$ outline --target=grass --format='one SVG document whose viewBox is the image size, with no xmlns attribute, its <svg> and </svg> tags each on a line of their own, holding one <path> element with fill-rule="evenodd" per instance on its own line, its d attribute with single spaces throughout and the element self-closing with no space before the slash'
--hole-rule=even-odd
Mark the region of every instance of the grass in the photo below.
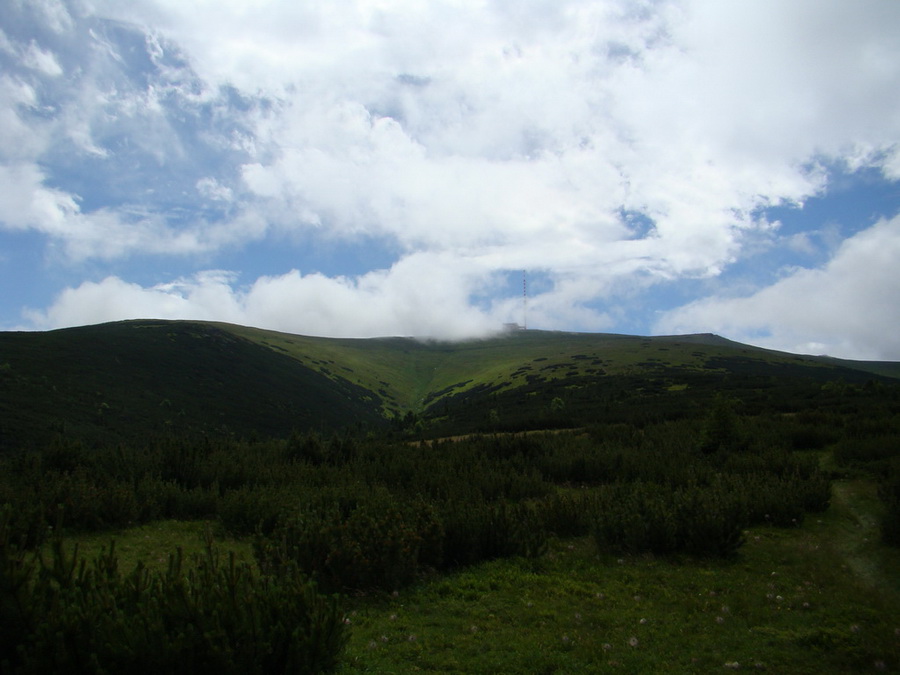
<svg viewBox="0 0 900 675">
<path fill-rule="evenodd" d="M 427 581 L 394 595 L 351 596 L 345 600 L 351 635 L 339 673 L 582 673 L 586 672 L 705 673 L 739 668 L 780 673 L 832 673 L 900 671 L 900 551 L 882 546 L 877 539 L 878 504 L 871 481 L 837 481 L 831 509 L 794 529 L 756 528 L 747 532 L 746 543 L 736 558 L 728 561 L 672 557 L 615 557 L 598 553 L 591 538 L 554 541 L 548 553 L 536 560 L 514 559 L 497 560 Z M 187 556 L 203 551 L 211 524 L 204 521 L 163 521 L 116 532 L 73 537 L 84 557 L 93 558 L 115 540 L 122 571 L 128 571 L 140 560 L 152 568 L 164 569 L 170 552 L 180 545 Z M 217 539 L 219 551 L 235 550 L 238 560 L 254 561 L 248 540 Z"/>
<path fill-rule="evenodd" d="M 838 366 L 863 369 L 870 373 L 872 364 L 804 357 L 756 348 L 707 335 L 644 337 L 609 334 L 572 333 L 549 331 L 523 331 L 452 343 L 405 338 L 337 339 L 299 336 L 226 324 L 217 324 L 223 329 L 286 354 L 333 379 L 343 378 L 373 391 L 387 391 L 386 408 L 398 414 L 408 410 L 421 411 L 430 393 L 447 392 L 428 401 L 433 404 L 449 393 L 460 393 L 479 386 L 497 387 L 496 392 L 511 389 L 524 384 L 525 374 L 517 371 L 524 366 L 531 366 L 529 373 L 549 381 L 558 380 L 573 372 L 585 376 L 601 368 L 607 376 L 644 373 L 649 365 L 659 368 L 684 368 L 702 373 L 710 359 L 738 358 L 753 361 L 759 367 L 801 363 L 814 369 Z"/>
<path fill-rule="evenodd" d="M 163 570 L 167 567 L 169 556 L 180 546 L 186 559 L 205 552 L 207 539 L 215 530 L 215 525 L 207 521 L 164 520 L 116 531 L 76 535 L 68 538 L 67 543 L 70 549 L 74 544 L 78 545 L 79 555 L 87 560 L 92 560 L 109 549 L 110 543 L 114 542 L 121 572 L 129 572 L 140 562 L 150 569 Z M 237 562 L 255 563 L 250 541 L 213 536 L 214 544 L 220 552 L 234 551 Z M 49 544 L 44 548 L 49 552 Z"/>
<path fill-rule="evenodd" d="M 840 514 L 834 525 L 832 543 L 856 578 L 872 589 L 892 597 L 894 603 L 900 603 L 900 588 L 896 570 L 900 570 L 900 550 L 881 546 L 879 526 L 884 504 L 878 499 L 876 486 L 872 481 L 856 479 L 836 482 L 833 491 L 836 513 Z"/>
<path fill-rule="evenodd" d="M 897 555 L 870 541 L 864 556 L 881 560 L 876 585 L 852 563 L 859 549 L 849 547 L 844 531 L 852 510 L 866 507 L 864 501 L 851 500 L 852 506 L 839 501 L 828 513 L 794 530 L 753 529 L 736 561 L 609 557 L 599 555 L 589 538 L 556 542 L 551 552 L 537 562 L 518 559 L 496 561 L 424 584 L 396 597 L 356 600 L 349 613 L 353 628 L 341 673 L 573 673 L 614 671 L 650 673 L 705 673 L 738 667 L 782 673 L 845 673 L 900 669 L 900 611 L 897 604 L 900 566 L 891 566 Z"/>
</svg>

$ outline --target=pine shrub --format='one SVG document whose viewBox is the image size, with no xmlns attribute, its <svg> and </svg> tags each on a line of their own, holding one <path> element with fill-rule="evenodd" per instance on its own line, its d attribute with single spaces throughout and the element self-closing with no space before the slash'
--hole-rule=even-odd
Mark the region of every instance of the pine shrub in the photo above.
<svg viewBox="0 0 900 675">
<path fill-rule="evenodd" d="M 307 578 L 290 569 L 277 576 L 261 576 L 248 565 L 236 563 L 232 553 L 223 564 L 210 543 L 205 554 L 185 565 L 180 550 L 171 556 L 166 572 L 151 572 L 140 565 L 127 575 L 120 573 L 114 547 L 89 564 L 75 553 L 66 553 L 59 537 L 53 541 L 50 559 L 24 552 L 9 539 L 8 512 L 0 520 L 0 656 L 0 671 L 25 675 L 59 673 L 235 673 L 316 673 L 334 671 L 345 641 L 344 622 L 335 598 L 323 596 Z"/>
<path fill-rule="evenodd" d="M 732 556 L 743 543 L 742 532 L 747 522 L 741 503 L 726 491 L 716 487 L 689 486 L 675 489 L 651 483 L 632 483 L 604 487 L 594 527 L 594 538 L 600 549 L 632 553 L 668 554 L 682 552 L 698 555 Z"/>
<path fill-rule="evenodd" d="M 431 507 L 423 502 L 414 502 L 401 505 L 387 493 L 377 493 L 367 500 L 349 500 L 342 504 L 338 501 L 305 504 L 283 518 L 270 536 L 257 538 L 255 549 L 260 566 L 265 569 L 279 570 L 294 566 L 331 590 L 394 590 L 410 583 L 425 566 L 436 566 L 441 562 L 443 531 Z"/>
</svg>

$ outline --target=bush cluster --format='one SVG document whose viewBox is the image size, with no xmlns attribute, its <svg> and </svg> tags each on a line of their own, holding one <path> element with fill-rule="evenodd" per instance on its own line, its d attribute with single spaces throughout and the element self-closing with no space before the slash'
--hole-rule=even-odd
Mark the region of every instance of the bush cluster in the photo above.
<svg viewBox="0 0 900 675">
<path fill-rule="evenodd" d="M 653 484 L 637 483 L 628 485 L 612 485 L 601 491 L 599 515 L 594 526 L 593 536 L 600 548 L 631 553 L 650 552 L 656 554 L 683 552 L 696 555 L 713 555 L 726 557 L 735 554 L 743 542 L 743 531 L 747 524 L 746 516 L 739 498 L 719 485 L 709 487 L 689 486 L 665 489 Z"/>
<path fill-rule="evenodd" d="M 166 572 L 151 572 L 140 565 L 125 575 L 119 569 L 114 546 L 92 562 L 66 552 L 59 536 L 52 541 L 50 560 L 26 552 L 11 541 L 10 514 L 7 508 L 0 518 L 0 671 L 12 673 L 186 673 L 316 673 L 334 670 L 345 640 L 344 623 L 336 598 L 323 596 L 312 582 L 295 572 L 263 576 L 248 565 L 236 563 L 233 554 L 222 562 L 210 543 L 205 554 L 186 564 L 179 550 L 171 556 Z"/>
<path fill-rule="evenodd" d="M 394 591 L 427 575 L 503 556 L 540 557 L 550 537 L 592 536 L 600 552 L 731 556 L 739 551 L 746 526 L 758 523 L 789 527 L 828 505 L 831 487 L 813 452 L 827 435 L 811 433 L 819 421 L 792 416 L 748 417 L 734 402 L 715 400 L 707 414 L 685 419 L 599 424 L 580 432 L 484 435 L 424 444 L 340 435 L 296 434 L 284 441 L 155 439 L 140 447 L 88 448 L 63 438 L 45 449 L 0 458 L 0 501 L 12 505 L 5 511 L 0 621 L 5 637 L 3 655 L 13 672 L 76 672 L 233 669 L 258 662 L 265 671 L 332 667 L 341 648 L 340 615 L 323 592 Z M 113 552 L 89 565 L 56 551 L 48 564 L 23 552 L 40 544 L 61 507 L 68 529 L 97 531 L 163 518 L 208 518 L 233 536 L 252 536 L 259 571 L 218 560 L 213 554 L 187 564 L 174 556 L 168 573 L 118 573 Z M 845 424 L 829 430 L 850 449 L 850 426 Z M 885 502 L 898 505 L 896 484 L 885 481 Z"/>
<path fill-rule="evenodd" d="M 774 425 L 740 419 L 728 402 L 718 401 L 705 419 L 671 421 L 637 427 L 621 424 L 597 425 L 584 434 L 487 435 L 423 445 L 337 435 L 295 434 L 287 441 L 249 442 L 160 439 L 142 448 L 89 449 L 62 439 L 45 450 L 7 459 L 0 483 L 0 500 L 22 505 L 10 526 L 31 545 L 36 545 L 62 505 L 68 528 L 93 531 L 163 518 L 214 518 L 233 536 L 257 536 L 260 559 L 275 569 L 292 563 L 332 589 L 393 589 L 432 569 L 446 569 L 505 555 L 538 555 L 550 535 L 593 535 L 605 547 L 656 552 L 733 553 L 741 542 L 733 533 L 756 521 L 786 526 L 800 522 L 805 512 L 820 510 L 828 505 L 829 485 L 813 456 L 793 450 L 796 425 L 792 420 L 780 438 L 770 430 Z"/>
<path fill-rule="evenodd" d="M 294 567 L 316 578 L 319 583 L 333 590 L 374 589 L 394 590 L 409 584 L 420 570 L 440 563 L 444 532 L 431 507 L 423 502 L 402 503 L 395 500 L 384 490 L 377 490 L 364 498 L 349 500 L 309 500 L 285 513 L 269 536 L 258 537 L 255 543 L 256 558 L 263 569 L 278 571 Z"/>
</svg>

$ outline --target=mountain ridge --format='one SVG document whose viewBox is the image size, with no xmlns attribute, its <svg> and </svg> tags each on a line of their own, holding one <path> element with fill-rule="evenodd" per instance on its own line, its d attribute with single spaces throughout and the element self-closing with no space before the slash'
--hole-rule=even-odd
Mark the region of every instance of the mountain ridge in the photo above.
<svg viewBox="0 0 900 675">
<path fill-rule="evenodd" d="M 141 319 L 35 333 L 0 332 L 0 442 L 5 448 L 46 441 L 63 432 L 98 443 L 162 433 L 285 436 L 293 430 L 332 430 L 350 427 L 379 429 L 403 419 L 426 420 L 434 428 L 485 428 L 490 410 L 500 410 L 512 426 L 576 424 L 589 419 L 599 407 L 624 396 L 687 398 L 682 392 L 701 395 L 744 378 L 746 387 L 757 389 L 803 382 L 811 388 L 833 380 L 860 384 L 870 379 L 890 383 L 900 376 L 900 363 L 852 361 L 779 352 L 738 343 L 710 333 L 655 337 L 549 331 L 512 331 L 485 338 L 451 342 L 404 337 L 332 338 L 306 336 L 218 322 Z M 555 398 L 556 413 L 568 402 L 565 418 L 546 412 Z"/>
</svg>

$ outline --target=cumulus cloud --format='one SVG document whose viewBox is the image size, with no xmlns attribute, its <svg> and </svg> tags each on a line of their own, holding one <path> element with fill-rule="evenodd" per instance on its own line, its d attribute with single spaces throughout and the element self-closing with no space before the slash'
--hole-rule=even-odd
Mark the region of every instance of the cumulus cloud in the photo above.
<svg viewBox="0 0 900 675">
<path fill-rule="evenodd" d="M 801 201 L 824 188 L 823 173 L 815 170 L 816 158 L 890 147 L 898 133 L 897 48 L 890 26 L 900 17 L 890 3 L 872 2 L 865 9 L 843 3 L 708 2 L 661 3 L 648 10 L 629 2 L 502 4 L 462 7 L 450 2 L 294 6 L 269 3 L 261 9 L 238 2 L 158 2 L 98 4 L 106 13 L 158 29 L 183 49 L 201 80 L 212 86 L 226 84 L 252 95 L 270 95 L 280 103 L 259 117 L 253 130 L 256 159 L 241 166 L 242 186 L 261 201 L 253 205 L 283 227 L 320 228 L 331 236 L 390 235 L 409 248 L 463 249 L 484 243 L 541 246 L 550 236 L 574 249 L 584 243 L 597 247 L 623 238 L 615 216 L 622 207 L 647 214 L 662 245 L 650 247 L 649 264 L 676 274 L 715 274 L 738 254 L 744 232 L 758 227 L 752 211 L 772 203 Z"/>
<path fill-rule="evenodd" d="M 28 3 L 23 2 L 19 3 L 27 8 L 30 13 L 44 20 L 41 22 L 51 30 L 57 33 L 61 33 L 71 28 L 73 23 L 73 19 L 67 7 L 67 3 L 62 0 L 32 0 Z"/>
<path fill-rule="evenodd" d="M 206 271 L 184 279 L 146 287 L 111 276 L 99 282 L 87 282 L 62 292 L 48 310 L 27 310 L 26 317 L 37 326 L 46 328 L 130 318 L 152 317 L 173 319 L 219 320 L 297 333 L 334 336 L 385 335 L 401 334 L 425 337 L 459 338 L 489 333 L 500 325 L 488 312 L 470 306 L 470 295 L 484 273 L 471 265 L 464 275 L 457 264 L 450 264 L 439 255 L 421 254 L 408 257 L 388 270 L 380 270 L 353 278 L 343 277 L 331 278 L 318 273 L 304 274 L 296 270 L 282 275 L 261 277 L 246 287 L 238 286 L 236 274 L 223 271 Z"/>
<path fill-rule="evenodd" d="M 387 242 L 396 255 L 391 268 L 332 277 L 280 269 L 240 287 L 235 276 L 201 273 L 161 286 L 134 286 L 116 268 L 107 279 L 72 285 L 47 310 L 31 312 L 37 326 L 122 317 L 124 312 L 216 318 L 333 335 L 480 331 L 496 320 L 516 320 L 518 299 L 498 291 L 497 279 L 513 269 L 537 269 L 549 283 L 531 302 L 535 326 L 613 329 L 624 300 L 657 284 L 716 276 L 762 243 L 778 245 L 764 208 L 803 202 L 828 191 L 828 167 L 875 168 L 892 181 L 900 175 L 900 45 L 900 3 L 883 0 L 735 0 L 619 0 L 458 3 L 454 0 L 314 3 L 184 0 L 43 0 L 0 10 L 15 14 L 9 26 L 36 25 L 36 29 L 0 32 L 0 57 L 10 69 L 0 77 L 0 178 L 0 229 L 37 231 L 73 261 L 114 261 L 138 255 L 177 256 L 204 270 L 217 255 L 259 241 Z M 797 232 L 783 238 L 785 250 L 809 250 L 810 236 Z M 665 319 L 701 315 L 702 302 Z M 433 309 L 442 302 L 456 320 L 446 320 Z"/>
<path fill-rule="evenodd" d="M 38 46 L 35 41 L 32 41 L 22 55 L 22 62 L 28 67 L 37 70 L 50 77 L 56 77 L 63 74 L 63 70 L 53 53 L 45 50 Z"/>
<path fill-rule="evenodd" d="M 0 165 L 0 220 L 9 229 L 38 231 L 51 237 L 60 244 L 64 256 L 71 261 L 81 261 L 92 258 L 113 259 L 139 251 L 145 254 L 187 255 L 218 249 L 237 239 L 244 241 L 254 233 L 265 229 L 265 225 L 251 216 L 243 215 L 211 225 L 201 222 L 189 228 L 173 229 L 157 214 L 136 209 L 129 211 L 104 208 L 84 213 L 76 195 L 45 186 L 43 171 L 33 164 L 17 164 L 10 166 Z M 221 189 L 215 199 L 222 199 Z"/>
<path fill-rule="evenodd" d="M 197 181 L 196 186 L 198 192 L 205 198 L 215 201 L 231 202 L 233 199 L 233 191 L 226 186 L 222 185 L 214 178 L 207 177 Z"/>
<path fill-rule="evenodd" d="M 872 359 L 896 359 L 900 349 L 900 336 L 895 328 L 900 324 L 900 309 L 895 300 L 900 292 L 900 277 L 895 268 L 900 255 L 900 215 L 890 220 L 884 220 L 844 241 L 827 264 L 823 268 L 787 270 L 784 277 L 775 283 L 744 297 L 708 297 L 666 313 L 657 324 L 657 330 L 663 333 L 718 332 L 737 340 L 792 352 L 838 355 L 851 358 Z"/>
<path fill-rule="evenodd" d="M 209 170 L 211 166 L 227 165 L 226 158 L 241 155 L 241 110 L 222 111 L 227 94 L 206 89 L 173 46 L 139 27 L 121 24 L 91 12 L 90 4 L 81 4 L 70 14 L 65 3 L 48 1 L 4 7 L 13 28 L 36 16 L 42 21 L 30 31 L 42 39 L 29 38 L 28 30 L 2 33 L 0 56 L 8 56 L 0 81 L 0 169 L 7 180 L 0 190 L 0 229 L 33 229 L 45 235 L 54 249 L 62 251 L 75 262 L 90 258 L 110 259 L 146 252 L 180 255 L 207 251 L 232 241 L 238 225 L 254 224 L 242 232 L 241 241 L 253 240 L 259 232 L 255 213 L 211 212 L 208 205 L 231 201 L 231 189 Z M 196 183 L 196 192 L 185 189 Z"/>
</svg>

